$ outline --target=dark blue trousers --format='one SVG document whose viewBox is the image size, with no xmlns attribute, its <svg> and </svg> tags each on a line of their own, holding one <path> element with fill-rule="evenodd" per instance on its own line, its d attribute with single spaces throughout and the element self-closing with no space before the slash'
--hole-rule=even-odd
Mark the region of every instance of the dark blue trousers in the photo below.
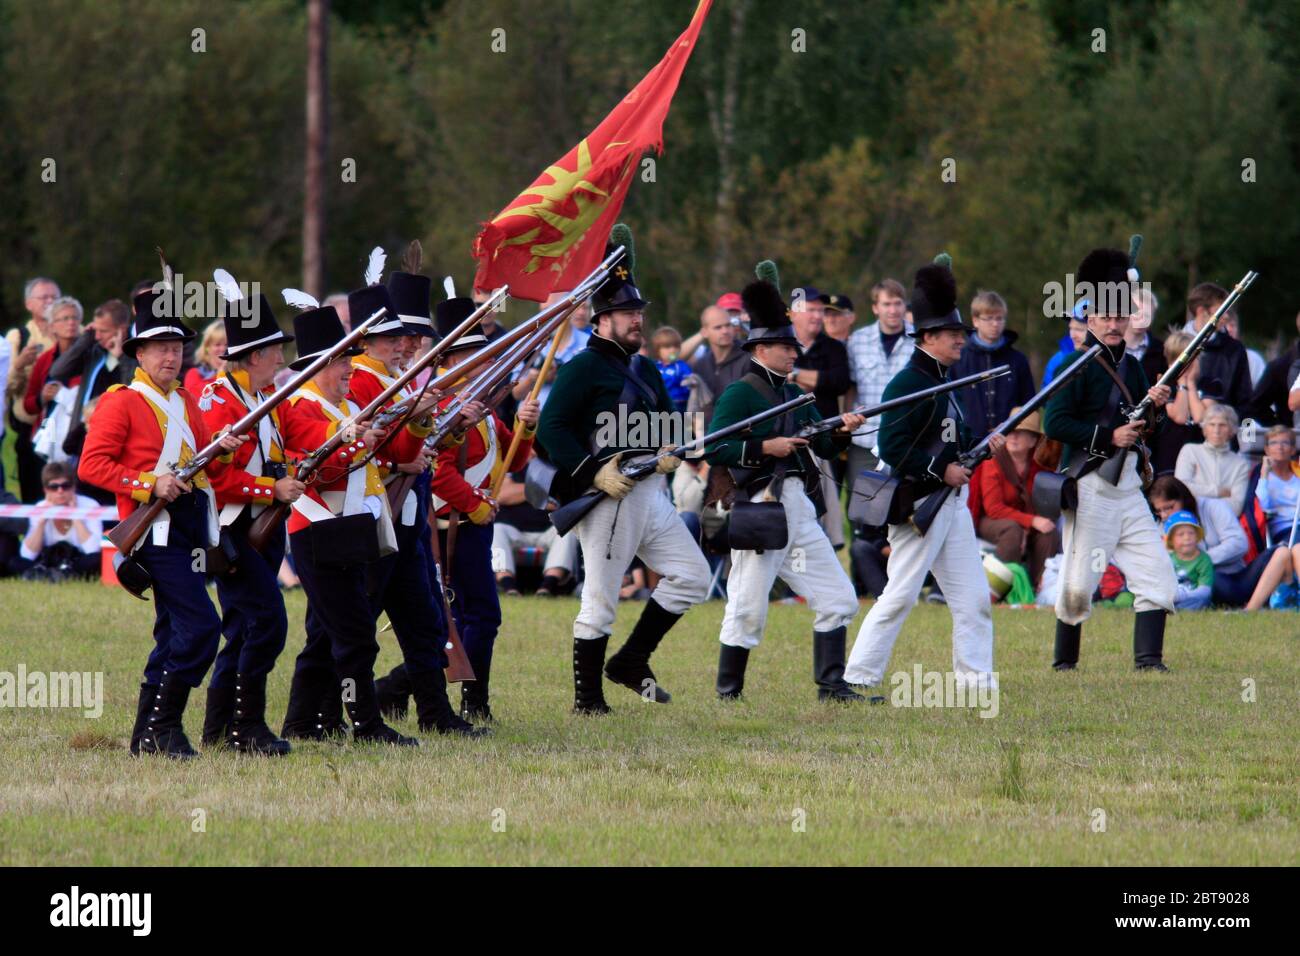
<svg viewBox="0 0 1300 956">
<path fill-rule="evenodd" d="M 417 509 L 414 526 L 400 525 L 400 515 L 395 515 L 398 552 L 382 559 L 376 573 L 377 591 L 373 599 L 374 617 L 387 613 L 410 675 L 428 674 L 446 668 L 447 662 L 445 651 L 447 632 L 440 591 L 435 591 L 430 580 L 430 570 L 420 538 L 428 539 L 427 508 L 429 484 L 426 472 L 411 491 L 422 504 Z"/>
<path fill-rule="evenodd" d="M 227 641 L 217 657 L 209 688 L 233 687 L 236 673 L 255 678 L 269 674 L 286 643 L 288 623 L 284 602 L 278 581 L 278 572 L 286 547 L 286 535 L 283 525 L 262 555 L 248 543 L 245 518 L 229 531 L 238 551 L 236 570 L 230 575 L 217 578 L 216 585 L 222 612 L 222 631 Z"/>
<path fill-rule="evenodd" d="M 371 600 L 367 592 L 367 569 L 363 566 L 339 568 L 321 566 L 306 549 L 294 549 L 292 535 L 289 545 L 295 556 L 295 568 L 309 602 L 305 619 L 306 643 L 295 662 L 295 675 L 323 681 L 326 676 L 342 678 L 371 676 L 378 651 Z"/>
<path fill-rule="evenodd" d="M 492 556 L 493 529 L 491 525 L 477 525 L 465 520 L 459 525 L 451 568 L 443 568 L 451 580 L 445 583 L 452 589 L 452 613 L 467 656 L 476 674 L 490 674 L 494 643 L 502 620 Z M 438 530 L 440 553 L 446 557 L 446 531 Z"/>
<path fill-rule="evenodd" d="M 221 622 L 206 590 L 206 557 L 203 553 L 208 546 L 207 497 L 197 491 L 181 496 L 168 507 L 170 526 L 167 546 L 153 545 L 150 532 L 146 532 L 145 543 L 132 555 L 151 575 L 156 615 L 154 633 L 155 646 L 145 667 L 144 680 L 151 685 L 159 683 L 165 673 L 194 688 L 200 685 L 216 655 L 221 631 Z"/>
</svg>

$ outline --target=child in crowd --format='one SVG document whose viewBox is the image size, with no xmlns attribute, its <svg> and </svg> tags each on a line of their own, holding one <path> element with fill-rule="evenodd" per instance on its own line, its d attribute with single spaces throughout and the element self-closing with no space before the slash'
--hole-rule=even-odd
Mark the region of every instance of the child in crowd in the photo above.
<svg viewBox="0 0 1300 956">
<path fill-rule="evenodd" d="M 652 347 L 651 351 L 669 396 L 678 412 L 685 412 L 690 394 L 689 387 L 684 383 L 684 379 L 692 374 L 688 364 L 679 358 L 682 341 L 680 333 L 672 327 L 661 327 L 653 335 L 651 341 Z"/>
<path fill-rule="evenodd" d="M 1209 556 L 1199 547 L 1203 536 L 1203 530 L 1197 518 L 1190 511 L 1180 510 L 1168 516 L 1163 527 L 1166 546 L 1169 550 L 1178 582 L 1175 607 L 1179 611 L 1209 608 L 1214 576 L 1214 568 Z"/>
</svg>

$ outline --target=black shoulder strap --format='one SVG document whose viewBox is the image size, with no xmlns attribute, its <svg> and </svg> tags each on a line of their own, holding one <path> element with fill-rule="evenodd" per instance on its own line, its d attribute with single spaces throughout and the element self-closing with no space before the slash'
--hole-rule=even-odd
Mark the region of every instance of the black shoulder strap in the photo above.
<svg viewBox="0 0 1300 956">
<path fill-rule="evenodd" d="M 782 404 L 784 400 L 764 377 L 755 372 L 748 372 L 738 380 L 751 386 L 773 407 Z M 776 420 L 773 434 L 778 437 L 794 434 L 794 424 L 792 412 L 786 412 Z"/>
<path fill-rule="evenodd" d="M 626 381 L 618 401 L 620 405 L 632 406 L 639 395 L 648 405 L 650 410 L 655 410 L 658 405 L 658 397 L 639 372 L 643 358 L 638 354 L 634 354 L 629 363 L 625 365 L 604 352 L 597 352 L 601 357 L 625 377 Z"/>
</svg>

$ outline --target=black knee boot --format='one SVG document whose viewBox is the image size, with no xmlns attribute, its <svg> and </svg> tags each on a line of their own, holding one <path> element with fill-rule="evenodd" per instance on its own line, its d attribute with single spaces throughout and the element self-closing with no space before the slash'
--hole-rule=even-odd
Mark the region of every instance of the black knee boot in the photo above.
<svg viewBox="0 0 1300 956">
<path fill-rule="evenodd" d="M 188 759 L 198 755 L 186 737 L 183 726 L 183 714 L 192 688 L 165 672 L 140 741 L 139 752 L 161 754 L 177 759 Z"/>
<path fill-rule="evenodd" d="M 814 678 L 818 688 L 818 699 L 845 702 L 860 702 L 866 700 L 863 696 L 853 691 L 844 679 L 846 642 L 846 626 L 829 631 L 813 631 L 814 664 Z"/>
<path fill-rule="evenodd" d="M 460 715 L 463 720 L 481 723 L 494 720 L 490 707 L 489 697 L 490 691 L 489 685 L 491 668 L 490 663 L 484 664 L 480 663 L 474 665 L 475 680 L 461 682 L 461 698 Z"/>
<path fill-rule="evenodd" d="M 235 694 L 234 688 L 225 687 L 217 688 L 209 686 L 206 696 L 206 707 L 204 724 L 202 730 L 201 742 L 204 747 L 217 747 L 224 743 L 230 732 L 234 708 Z"/>
<path fill-rule="evenodd" d="M 321 721 L 321 701 L 326 688 L 323 676 L 318 672 L 295 670 L 291 685 L 287 710 L 281 733 L 284 738 L 323 740 L 326 736 Z M 333 679 L 332 672 L 327 678 L 332 685 Z"/>
<path fill-rule="evenodd" d="M 668 703 L 672 696 L 660 687 L 648 663 L 650 657 L 667 632 L 682 615 L 667 612 L 654 600 L 650 599 L 623 647 L 611 657 L 605 667 L 605 674 L 611 681 L 628 687 L 645 696 L 647 690 L 653 689 L 653 697 L 646 697 L 658 703 Z"/>
<path fill-rule="evenodd" d="M 137 713 L 130 741 L 129 750 L 131 754 L 136 755 L 140 754 L 140 746 L 141 740 L 147 728 L 148 719 L 152 711 L 159 688 L 158 684 L 141 683 L 137 705 Z"/>
<path fill-rule="evenodd" d="M 476 726 L 455 713 L 448 698 L 445 672 L 441 668 L 427 674 L 421 674 L 412 680 L 414 698 L 418 719 L 418 725 L 421 732 L 437 731 L 440 735 L 456 734 L 468 737 L 481 737 L 490 733 L 490 729 Z"/>
<path fill-rule="evenodd" d="M 749 648 L 721 644 L 716 685 L 718 697 L 723 700 L 735 700 L 741 698 L 749 653 Z"/>
<path fill-rule="evenodd" d="M 575 693 L 574 714 L 607 714 L 611 711 L 603 696 L 602 670 L 609 636 L 605 635 L 599 638 L 587 640 L 574 638 L 574 671 Z"/>
<path fill-rule="evenodd" d="M 404 736 L 384 723 L 379 710 L 373 674 L 368 671 L 351 675 L 355 688 L 355 699 L 343 703 L 352 722 L 353 739 L 357 742 L 378 743 L 401 746 L 419 746 L 419 741 L 415 738 Z"/>
<path fill-rule="evenodd" d="M 412 688 L 412 682 L 408 676 L 405 664 L 400 664 L 385 677 L 377 679 L 375 683 L 381 714 L 388 719 L 401 720 L 406 719 Z"/>
<path fill-rule="evenodd" d="M 1053 669 L 1059 671 L 1074 670 L 1077 665 L 1080 649 L 1082 624 L 1068 624 L 1057 619 L 1056 625 Z"/>
<path fill-rule="evenodd" d="M 1134 628 L 1134 647 L 1135 669 L 1139 671 L 1149 670 L 1166 672 L 1170 669 L 1162 662 L 1163 645 L 1167 614 L 1164 609 L 1136 612 Z"/>
<path fill-rule="evenodd" d="M 276 736 L 265 723 L 267 675 L 254 678 L 236 674 L 236 686 L 234 690 L 233 715 L 229 737 L 229 744 L 240 753 L 282 756 L 291 752 L 289 742 Z"/>
</svg>

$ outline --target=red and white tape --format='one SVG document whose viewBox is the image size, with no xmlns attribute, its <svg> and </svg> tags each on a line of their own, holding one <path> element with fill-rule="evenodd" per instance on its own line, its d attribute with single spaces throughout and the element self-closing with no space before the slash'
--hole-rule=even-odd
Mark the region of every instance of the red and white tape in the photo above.
<svg viewBox="0 0 1300 956">
<path fill-rule="evenodd" d="M 52 506 L 41 504 L 30 505 L 20 504 L 0 504 L 0 518 L 22 517 L 27 518 L 35 517 L 61 519 L 87 518 L 101 520 L 110 520 L 119 518 L 117 508 L 113 506 Z"/>
</svg>

